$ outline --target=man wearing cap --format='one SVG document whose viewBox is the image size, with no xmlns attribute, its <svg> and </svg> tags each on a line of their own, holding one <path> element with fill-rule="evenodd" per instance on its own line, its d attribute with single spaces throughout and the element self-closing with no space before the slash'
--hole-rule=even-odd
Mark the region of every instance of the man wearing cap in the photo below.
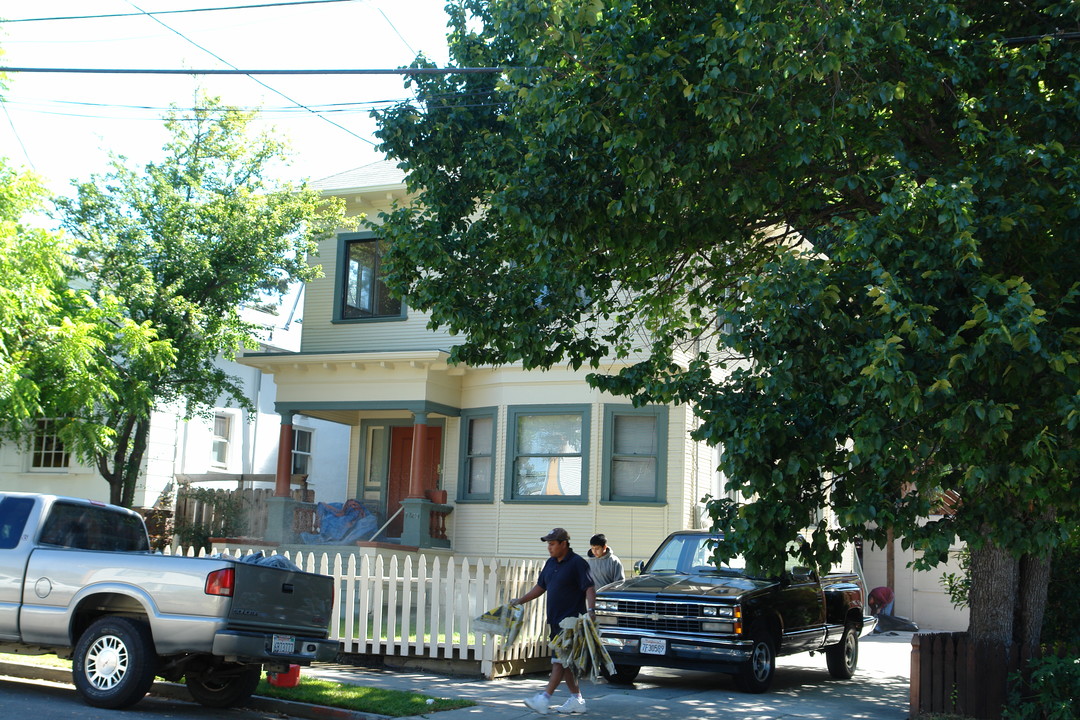
<svg viewBox="0 0 1080 720">
<path fill-rule="evenodd" d="M 550 628 L 549 638 L 553 638 L 560 630 L 559 624 L 563 619 L 593 612 L 595 604 L 595 587 L 588 563 L 570 548 L 568 532 L 562 528 L 555 528 L 540 539 L 548 544 L 549 558 L 541 571 L 536 585 L 524 595 L 509 602 L 513 605 L 520 605 L 547 593 L 547 618 Z M 551 697 L 564 679 L 572 697 L 562 705 L 553 708 L 555 712 L 576 714 L 586 712 L 586 707 L 576 678 L 553 655 L 551 675 L 546 690 L 526 699 L 525 705 L 540 714 L 547 714 Z"/>
</svg>

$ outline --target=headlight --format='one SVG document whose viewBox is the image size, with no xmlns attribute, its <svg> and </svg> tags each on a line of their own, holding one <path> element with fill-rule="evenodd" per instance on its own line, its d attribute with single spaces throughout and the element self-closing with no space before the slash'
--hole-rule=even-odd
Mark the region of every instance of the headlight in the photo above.
<svg viewBox="0 0 1080 720">
<path fill-rule="evenodd" d="M 614 611 L 618 609 L 618 605 L 617 601 L 611 600 L 597 600 L 595 606 L 597 610 Z"/>
<path fill-rule="evenodd" d="M 734 608 L 730 606 L 704 605 L 702 608 L 702 615 L 708 617 L 715 617 L 730 618 L 734 617 Z"/>
</svg>

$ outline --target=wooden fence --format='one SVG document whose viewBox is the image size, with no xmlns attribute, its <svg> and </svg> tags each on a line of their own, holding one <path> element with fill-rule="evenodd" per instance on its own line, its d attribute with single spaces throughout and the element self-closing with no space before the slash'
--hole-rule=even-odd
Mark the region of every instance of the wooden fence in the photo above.
<svg viewBox="0 0 1080 720">
<path fill-rule="evenodd" d="M 1032 657 L 1014 645 L 1006 658 L 994 659 L 992 651 L 977 647 L 964 632 L 948 633 L 918 633 L 912 636 L 912 647 L 910 681 L 910 717 L 914 718 L 924 714 L 952 714 L 981 719 L 998 720 L 1007 701 L 1009 676 L 1019 671 Z M 1053 650 L 1055 654 L 1075 653 L 1075 649 L 1061 647 Z"/>
<path fill-rule="evenodd" d="M 523 626 L 517 640 L 509 646 L 499 637 L 472 631 L 472 620 L 485 612 L 527 592 L 533 586 L 544 561 L 448 558 L 424 555 L 386 558 L 382 555 L 333 554 L 300 551 L 291 556 L 289 552 L 281 553 L 304 570 L 333 576 L 336 581 L 331 637 L 341 642 L 341 651 L 348 654 L 390 656 L 398 658 L 475 661 L 483 677 L 490 678 L 508 674 L 528 661 L 549 656 L 544 599 L 526 604 Z M 205 555 L 205 551 L 181 550 L 173 551 L 189 555 Z"/>
<path fill-rule="evenodd" d="M 270 488 L 250 489 L 209 489 L 193 487 L 184 487 L 177 494 L 173 519 L 174 526 L 179 527 L 183 525 L 204 527 L 212 537 L 229 537 L 262 538 L 266 537 L 268 518 L 268 499 L 274 496 L 275 490 Z M 291 498 L 301 503 L 296 509 L 293 528 L 295 532 L 314 532 L 315 519 L 314 492 L 309 490 L 297 489 L 291 491 Z"/>
</svg>

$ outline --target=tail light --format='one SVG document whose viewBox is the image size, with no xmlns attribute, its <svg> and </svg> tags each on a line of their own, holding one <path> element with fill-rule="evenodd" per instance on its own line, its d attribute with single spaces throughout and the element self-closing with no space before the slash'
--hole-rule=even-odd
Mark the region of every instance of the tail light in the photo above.
<svg viewBox="0 0 1080 720">
<path fill-rule="evenodd" d="M 204 590 L 205 594 L 230 597 L 233 595 L 235 576 L 235 572 L 233 568 L 226 568 L 210 573 L 207 577 Z"/>
</svg>

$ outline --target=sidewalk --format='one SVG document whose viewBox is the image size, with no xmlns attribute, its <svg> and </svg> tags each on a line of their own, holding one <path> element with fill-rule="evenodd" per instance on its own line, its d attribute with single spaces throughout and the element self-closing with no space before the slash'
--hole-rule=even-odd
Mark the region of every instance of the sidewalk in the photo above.
<svg viewBox="0 0 1080 720">
<path fill-rule="evenodd" d="M 823 720 L 835 718 L 864 718 L 875 720 L 905 720 L 908 716 L 911 633 L 869 635 L 861 639 L 859 668 L 853 680 L 841 681 L 830 678 L 823 655 L 802 654 L 779 658 L 773 685 L 768 693 L 754 696 L 737 691 L 731 678 L 724 674 L 644 668 L 634 686 L 582 682 L 582 691 L 587 703 L 588 715 L 613 720 L 656 720 L 661 717 L 676 717 L 691 720 L 709 720 L 722 717 L 726 720 Z M 335 681 L 384 687 L 448 698 L 468 698 L 480 703 L 474 707 L 415 716 L 412 720 L 523 720 L 538 717 L 521 702 L 544 688 L 548 678 L 540 674 L 489 681 L 478 679 L 450 677 L 411 671 L 397 671 L 322 664 L 304 670 L 304 674 Z M 568 699 L 563 685 L 553 698 L 553 707 Z"/>
<path fill-rule="evenodd" d="M 756 696 L 737 691 L 729 675 L 645 667 L 633 686 L 581 682 L 589 716 L 615 720 L 657 720 L 663 716 L 692 720 L 830 720 L 836 719 L 903 720 L 908 719 L 911 633 L 884 633 L 861 638 L 859 666 L 854 679 L 843 681 L 830 678 L 823 655 L 802 654 L 780 658 L 771 691 Z M 321 663 L 303 670 L 301 675 L 344 683 L 383 687 L 445 698 L 468 698 L 479 703 L 475 707 L 417 715 L 402 720 L 528 720 L 539 717 L 523 705 L 523 700 L 545 688 L 547 675 L 539 674 L 495 680 L 454 677 L 424 672 L 390 670 Z M 381 720 L 384 716 L 254 697 L 247 707 L 310 720 Z M 70 671 L 0 662 L 0 675 L 70 683 Z M 151 693 L 191 701 L 186 688 L 179 684 L 156 682 Z M 560 687 L 553 699 L 553 707 L 567 700 L 565 685 Z"/>
</svg>

